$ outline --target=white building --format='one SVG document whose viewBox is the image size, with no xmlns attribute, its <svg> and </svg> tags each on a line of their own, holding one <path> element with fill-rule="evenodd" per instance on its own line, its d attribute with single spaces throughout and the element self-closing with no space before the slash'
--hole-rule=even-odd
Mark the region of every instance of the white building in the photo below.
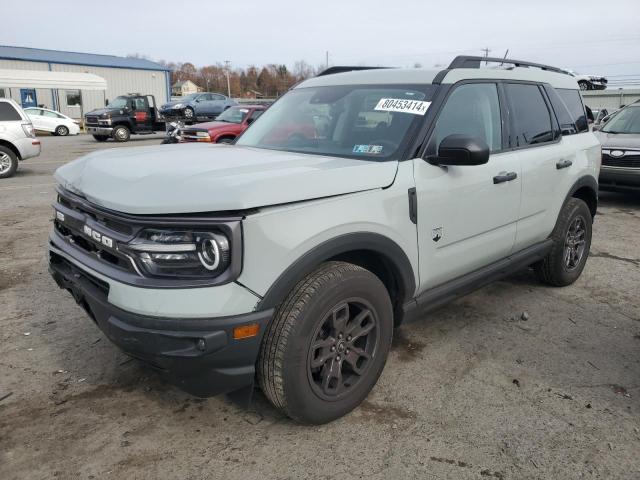
<svg viewBox="0 0 640 480">
<path fill-rule="evenodd" d="M 180 81 L 175 83 L 172 88 L 172 95 L 177 96 L 184 96 L 202 91 L 202 89 L 196 84 L 190 80 Z"/>
<path fill-rule="evenodd" d="M 0 69 L 90 73 L 100 77 L 107 82 L 106 91 L 74 90 L 64 89 L 64 85 L 49 89 L 9 86 L 3 86 L 0 82 L 0 97 L 12 98 L 24 107 L 41 105 L 61 112 L 74 118 L 81 118 L 84 112 L 103 107 L 106 101 L 120 95 L 134 92 L 154 95 L 159 105 L 170 99 L 170 77 L 168 68 L 146 59 L 39 49 L 9 46 L 0 46 Z"/>
</svg>

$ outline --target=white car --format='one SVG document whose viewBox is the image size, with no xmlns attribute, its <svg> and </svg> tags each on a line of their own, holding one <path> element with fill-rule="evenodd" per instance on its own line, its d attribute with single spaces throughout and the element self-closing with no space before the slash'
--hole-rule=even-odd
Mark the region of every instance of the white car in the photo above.
<svg viewBox="0 0 640 480">
<path fill-rule="evenodd" d="M 80 130 L 79 123 L 73 119 L 57 111 L 36 107 L 24 108 L 25 113 L 28 115 L 36 130 L 50 132 L 57 136 L 78 135 Z"/>
</svg>

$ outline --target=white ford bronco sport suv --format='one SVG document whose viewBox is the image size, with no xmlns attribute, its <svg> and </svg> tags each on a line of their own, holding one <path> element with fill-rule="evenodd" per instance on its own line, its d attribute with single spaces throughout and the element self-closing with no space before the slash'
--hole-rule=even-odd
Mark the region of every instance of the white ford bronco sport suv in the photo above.
<svg viewBox="0 0 640 480">
<path fill-rule="evenodd" d="M 129 355 L 146 361 L 188 392 L 201 396 L 227 392 L 237 400 L 249 400 L 255 382 L 275 406 L 299 422 L 317 424 L 337 419 L 359 405 L 375 385 L 389 352 L 393 328 L 513 271 L 531 266 L 545 284 L 567 286 L 580 276 L 588 256 L 597 201 L 600 146 L 588 127 L 577 82 L 557 68 L 517 61 L 497 60 L 513 66 L 500 69 L 480 68 L 480 57 L 457 57 L 446 70 L 333 68 L 296 86 L 269 108 L 233 145 L 190 144 L 97 151 L 57 169 L 59 186 L 49 247 L 50 271 L 60 287 L 68 290 L 100 329 Z"/>
</svg>

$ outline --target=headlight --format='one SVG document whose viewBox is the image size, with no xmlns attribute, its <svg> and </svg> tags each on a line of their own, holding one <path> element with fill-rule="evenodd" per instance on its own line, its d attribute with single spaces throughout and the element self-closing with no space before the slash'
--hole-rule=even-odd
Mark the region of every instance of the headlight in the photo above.
<svg viewBox="0 0 640 480">
<path fill-rule="evenodd" d="M 136 238 L 129 243 L 119 247 L 130 256 L 145 276 L 157 277 L 202 278 L 218 276 L 229 268 L 231 261 L 231 249 L 229 239 L 222 231 L 186 230 L 173 230 L 145 229 Z"/>
<path fill-rule="evenodd" d="M 170 108 L 176 109 L 179 109 L 183 107 L 185 105 L 181 103 L 179 103 L 174 105 Z"/>
</svg>

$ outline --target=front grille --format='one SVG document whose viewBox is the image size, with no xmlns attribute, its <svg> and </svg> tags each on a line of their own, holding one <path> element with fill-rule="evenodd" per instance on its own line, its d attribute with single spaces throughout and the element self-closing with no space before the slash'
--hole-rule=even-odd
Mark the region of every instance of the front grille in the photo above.
<svg viewBox="0 0 640 480">
<path fill-rule="evenodd" d="M 98 117 L 94 116 L 87 116 L 86 119 L 86 123 L 89 124 L 98 124 Z"/>
<path fill-rule="evenodd" d="M 56 270 L 68 277 L 73 276 L 77 278 L 83 278 L 89 282 L 101 292 L 106 297 L 108 296 L 110 287 L 108 283 L 90 274 L 84 270 L 78 268 L 72 263 L 60 255 L 50 251 L 50 262 L 54 268 Z"/>
<path fill-rule="evenodd" d="M 627 168 L 640 168 L 640 154 L 628 154 L 628 153 L 621 157 L 613 157 L 607 154 L 603 153 L 602 158 L 602 165 L 607 166 Z"/>
</svg>

